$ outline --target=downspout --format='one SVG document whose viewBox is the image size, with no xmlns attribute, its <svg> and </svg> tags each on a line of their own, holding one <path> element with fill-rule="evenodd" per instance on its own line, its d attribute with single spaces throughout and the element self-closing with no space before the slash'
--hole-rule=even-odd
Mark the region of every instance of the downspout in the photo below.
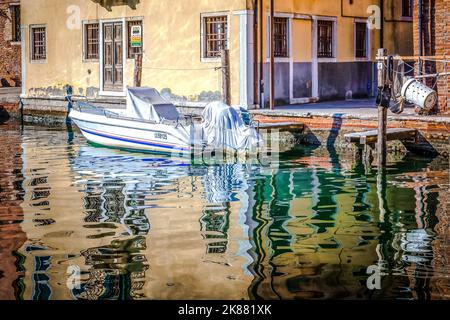
<svg viewBox="0 0 450 320">
<path fill-rule="evenodd" d="M 264 0 L 256 0 L 259 1 L 259 38 L 260 36 L 259 45 L 260 49 L 259 50 L 260 57 L 259 62 L 259 80 L 258 82 L 259 94 L 260 108 L 264 108 L 264 73 L 264 49 L 263 44 L 264 30 L 263 26 L 264 18 Z"/>
<path fill-rule="evenodd" d="M 274 45 L 274 24 L 275 2 L 274 0 L 270 0 L 270 51 L 269 84 L 270 100 L 269 106 L 272 111 L 275 107 L 275 68 Z"/>
<path fill-rule="evenodd" d="M 380 16 L 381 14 L 380 21 L 380 48 L 384 48 L 384 0 L 380 0 Z"/>
<path fill-rule="evenodd" d="M 419 52 L 419 56 L 423 56 L 424 55 L 423 48 L 423 0 L 419 0 L 418 3 L 418 32 Z"/>
<path fill-rule="evenodd" d="M 423 36 L 423 0 L 418 0 L 418 32 L 419 52 L 419 57 L 421 57 L 424 55 Z M 422 74 L 423 68 L 423 63 L 421 58 L 419 58 L 419 67 L 418 65 L 419 70 L 419 74 Z"/>
<path fill-rule="evenodd" d="M 253 17 L 253 59 L 254 63 L 253 76 L 253 89 L 254 105 L 259 105 L 259 92 L 258 87 L 259 89 L 258 72 L 258 9 L 258 4 L 259 0 L 254 0 L 253 5 L 254 12 Z"/>
</svg>

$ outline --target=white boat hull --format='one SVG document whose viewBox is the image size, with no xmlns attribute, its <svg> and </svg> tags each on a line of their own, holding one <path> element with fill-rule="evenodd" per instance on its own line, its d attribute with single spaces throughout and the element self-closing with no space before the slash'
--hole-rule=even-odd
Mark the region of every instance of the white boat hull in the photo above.
<svg viewBox="0 0 450 320">
<path fill-rule="evenodd" d="M 191 145 L 195 145 L 193 136 L 190 126 L 185 127 L 181 125 L 177 127 L 164 124 L 155 124 L 129 120 L 110 118 L 105 116 L 88 114 L 73 110 L 69 113 L 69 116 L 79 128 L 86 139 L 93 143 L 105 146 L 140 151 L 146 151 L 170 153 L 191 153 Z"/>
</svg>

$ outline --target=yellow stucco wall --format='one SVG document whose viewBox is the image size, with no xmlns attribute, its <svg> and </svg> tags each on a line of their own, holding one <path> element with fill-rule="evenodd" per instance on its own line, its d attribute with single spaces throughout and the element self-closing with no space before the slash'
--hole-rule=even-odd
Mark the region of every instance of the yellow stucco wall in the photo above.
<svg viewBox="0 0 450 320">
<path fill-rule="evenodd" d="M 124 5 L 113 7 L 111 12 L 90 0 L 23 0 L 22 5 L 22 23 L 26 28 L 26 72 L 24 84 L 28 96 L 64 96 L 64 86 L 68 84 L 73 85 L 77 94 L 95 95 L 100 87 L 100 62 L 83 62 L 83 35 L 82 29 L 69 30 L 66 25 L 68 8 L 74 5 L 80 8 L 81 21 L 139 17 L 143 18 L 144 29 L 143 34 L 144 57 L 142 85 L 154 87 L 159 90 L 170 89 L 173 95 L 184 97 L 191 101 L 199 101 L 201 96 L 218 96 L 221 92 L 221 71 L 213 69 L 221 65 L 219 61 L 207 62 L 201 60 L 201 14 L 222 12 L 229 17 L 229 42 L 231 66 L 231 91 L 233 104 L 238 104 L 240 100 L 240 19 L 235 13 L 242 10 L 252 10 L 252 0 L 199 0 L 194 2 L 187 0 L 141 1 L 136 10 Z M 354 52 L 354 29 L 355 17 L 368 18 L 367 8 L 371 5 L 378 5 L 381 1 L 365 0 L 354 1 L 352 5 L 346 0 L 341 13 L 341 1 L 335 0 L 308 1 L 300 0 L 275 1 L 275 13 L 280 14 L 289 14 L 292 18 L 292 52 L 293 62 L 307 62 L 312 60 L 313 52 L 313 32 L 311 16 L 319 18 L 323 16 L 336 18 L 336 62 L 346 62 L 355 61 Z M 401 18 L 401 8 L 397 0 L 386 0 L 385 5 L 385 18 L 384 45 L 390 53 L 412 55 L 412 23 Z M 29 38 L 29 26 L 34 24 L 43 24 L 47 26 L 48 54 L 46 63 L 30 63 Z M 380 30 L 370 30 L 371 50 L 370 58 L 373 60 L 380 45 Z M 128 58 L 124 72 L 125 86 L 133 86 L 134 60 Z M 263 58 L 267 57 L 267 20 L 264 16 L 262 28 L 263 32 Z M 263 0 L 264 14 L 268 15 L 269 1 Z M 249 97 L 253 93 L 249 86 Z M 249 79 L 254 75 L 249 71 Z"/>
<path fill-rule="evenodd" d="M 354 61 L 354 51 L 355 47 L 354 42 L 354 24 L 356 18 L 367 18 L 372 14 L 367 12 L 370 5 L 380 5 L 380 1 L 366 0 L 362 0 L 354 1 L 351 6 L 347 0 L 343 2 L 343 12 L 341 9 L 341 0 L 335 0 L 308 1 L 298 0 L 284 1 L 275 1 L 275 14 L 294 14 L 292 27 L 293 53 L 294 62 L 302 62 L 311 60 L 312 38 L 312 23 L 311 16 L 316 16 L 319 20 L 321 16 L 336 18 L 336 61 L 341 62 Z M 401 6 L 399 1 L 393 0 L 385 0 L 384 46 L 391 53 L 397 53 L 403 55 L 413 55 L 413 35 L 412 22 L 401 18 Z M 370 57 L 372 60 L 376 57 L 377 50 L 380 46 L 380 30 L 375 29 L 370 31 L 371 49 Z M 269 15 L 269 0 L 263 0 L 265 14 Z M 266 43 L 268 38 L 265 34 L 263 38 L 264 48 L 264 56 L 268 56 Z M 267 19 L 263 19 L 263 32 L 266 33 L 268 29 L 267 24 Z M 304 16 L 298 18 L 299 14 Z"/>
<path fill-rule="evenodd" d="M 99 88 L 99 79 L 100 67 L 98 62 L 83 62 L 82 29 L 69 30 L 66 25 L 69 15 L 66 11 L 72 5 L 80 7 L 81 20 L 99 20 L 138 17 L 143 17 L 144 29 L 143 33 L 144 59 L 142 85 L 155 87 L 159 89 L 168 88 L 176 95 L 187 97 L 191 100 L 196 100 L 201 93 L 209 91 L 221 92 L 221 71 L 204 69 L 218 67 L 221 62 L 201 62 L 201 29 L 200 13 L 209 13 L 222 12 L 229 16 L 230 40 L 229 46 L 230 50 L 233 102 L 238 102 L 239 95 L 239 17 L 233 12 L 246 9 L 246 0 L 211 1 L 205 0 L 197 1 L 195 6 L 189 1 L 168 0 L 164 1 L 141 1 L 135 11 L 128 6 L 113 7 L 111 13 L 92 1 L 84 0 L 23 0 L 22 24 L 28 27 L 35 24 L 45 24 L 47 28 L 47 61 L 43 63 L 30 63 L 29 38 L 29 28 L 27 28 L 26 41 L 27 64 L 26 69 L 26 90 L 30 96 L 64 95 L 62 88 L 67 84 L 73 85 L 76 93 L 86 93 L 87 88 Z M 125 68 L 125 86 L 133 86 L 134 60 L 128 59 Z M 175 70 L 177 69 L 201 69 L 197 70 Z"/>
</svg>

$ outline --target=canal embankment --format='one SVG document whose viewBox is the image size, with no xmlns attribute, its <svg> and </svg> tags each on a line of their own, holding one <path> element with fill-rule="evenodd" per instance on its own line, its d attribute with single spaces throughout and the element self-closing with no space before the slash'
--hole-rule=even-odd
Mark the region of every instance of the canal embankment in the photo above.
<svg viewBox="0 0 450 320">
<path fill-rule="evenodd" d="M 323 102 L 291 106 L 279 106 L 275 110 L 261 109 L 251 110 L 252 117 L 263 125 L 281 123 L 300 124 L 291 130 L 285 130 L 280 135 L 280 140 L 284 145 L 303 144 L 327 148 L 332 147 L 344 153 L 354 153 L 358 146 L 346 141 L 345 134 L 377 129 L 378 123 L 377 109 L 373 100 L 355 100 L 347 101 Z M 450 115 L 417 115 L 413 108 L 407 108 L 404 113 L 397 115 L 389 112 L 388 121 L 388 128 L 407 128 L 416 129 L 418 133 L 417 141 L 412 142 L 391 141 L 387 144 L 390 153 L 401 152 L 399 153 L 411 152 L 421 154 L 448 158 L 450 150 Z M 7 95 L 0 95 L 0 119 L 6 120 L 10 118 L 22 120 L 26 123 L 33 123 L 52 126 L 65 125 L 69 108 L 68 103 L 64 97 L 57 97 L 53 99 L 35 98 L 20 99 L 18 95 L 11 94 Z M 125 108 L 125 98 L 98 98 L 88 101 L 93 104 L 113 110 Z M 191 113 L 198 114 L 202 113 L 202 108 L 197 106 L 183 105 L 178 104 L 178 108 L 181 113 Z"/>
<path fill-rule="evenodd" d="M 299 143 L 329 147 L 330 145 L 342 151 L 355 151 L 356 146 L 345 139 L 345 134 L 378 129 L 378 118 L 377 109 L 373 100 L 354 100 L 352 101 L 324 102 L 319 103 L 280 107 L 273 110 L 262 109 L 251 111 L 254 118 L 262 123 L 287 122 L 298 122 L 304 124 L 304 129 L 299 138 Z M 388 119 L 388 128 L 407 128 L 417 130 L 417 139 L 413 142 L 390 141 L 388 144 L 390 152 L 412 152 L 420 154 L 435 156 L 442 156 L 448 159 L 450 148 L 450 115 L 418 115 L 413 108 L 407 108 L 402 114 L 398 115 L 389 112 Z"/>
</svg>

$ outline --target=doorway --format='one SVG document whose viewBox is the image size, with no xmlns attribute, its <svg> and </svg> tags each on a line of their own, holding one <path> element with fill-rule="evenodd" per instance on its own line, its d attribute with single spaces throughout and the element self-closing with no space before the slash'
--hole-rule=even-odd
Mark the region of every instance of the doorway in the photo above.
<svg viewBox="0 0 450 320">
<path fill-rule="evenodd" d="M 123 35 L 123 22 L 108 22 L 103 24 L 103 62 L 102 66 L 103 80 L 103 91 L 119 92 L 123 91 L 124 64 Z"/>
</svg>

